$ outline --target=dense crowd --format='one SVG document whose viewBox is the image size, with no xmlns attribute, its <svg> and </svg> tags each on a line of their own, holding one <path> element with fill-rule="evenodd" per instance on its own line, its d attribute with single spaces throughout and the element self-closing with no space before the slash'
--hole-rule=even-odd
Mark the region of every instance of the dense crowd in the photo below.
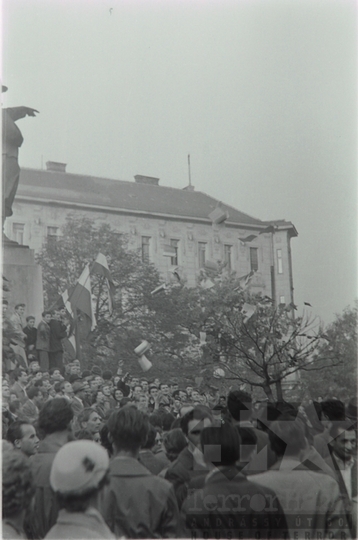
<svg viewBox="0 0 358 540">
<path fill-rule="evenodd" d="M 345 403 L 337 399 L 311 400 L 301 404 L 262 401 L 255 403 L 249 393 L 234 387 L 224 394 L 215 391 L 207 392 L 178 380 L 141 378 L 123 373 L 120 367 L 116 373 L 95 366 L 90 370 L 83 370 L 78 359 L 64 365 L 62 354 L 47 357 L 37 353 L 35 341 L 31 350 L 24 339 L 25 360 L 3 367 L 2 394 L 3 479 L 2 496 L 2 537 L 35 539 L 114 538 L 356 538 L 357 470 L 356 444 L 357 400 L 349 395 Z"/>
</svg>

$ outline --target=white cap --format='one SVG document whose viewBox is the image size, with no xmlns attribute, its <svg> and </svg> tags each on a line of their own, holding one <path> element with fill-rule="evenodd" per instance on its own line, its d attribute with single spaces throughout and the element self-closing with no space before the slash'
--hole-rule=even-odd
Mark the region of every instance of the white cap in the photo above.
<svg viewBox="0 0 358 540">
<path fill-rule="evenodd" d="M 78 440 L 66 444 L 58 451 L 53 462 L 50 475 L 50 484 L 54 491 L 66 495 L 84 493 L 91 489 L 97 488 L 109 468 L 109 460 L 107 451 L 100 444 L 87 440 Z"/>
</svg>

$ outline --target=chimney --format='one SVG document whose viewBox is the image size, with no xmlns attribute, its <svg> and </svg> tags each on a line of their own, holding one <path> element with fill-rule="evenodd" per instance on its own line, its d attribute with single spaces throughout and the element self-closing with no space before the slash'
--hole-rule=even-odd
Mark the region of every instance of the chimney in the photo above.
<svg viewBox="0 0 358 540">
<path fill-rule="evenodd" d="M 142 175 L 135 175 L 134 178 L 135 178 L 135 182 L 141 184 L 154 185 L 158 186 L 159 184 L 159 178 Z"/>
<path fill-rule="evenodd" d="M 56 162 L 52 161 L 47 161 L 46 163 L 47 171 L 56 172 L 60 172 L 65 173 L 67 164 L 65 163 Z"/>
</svg>

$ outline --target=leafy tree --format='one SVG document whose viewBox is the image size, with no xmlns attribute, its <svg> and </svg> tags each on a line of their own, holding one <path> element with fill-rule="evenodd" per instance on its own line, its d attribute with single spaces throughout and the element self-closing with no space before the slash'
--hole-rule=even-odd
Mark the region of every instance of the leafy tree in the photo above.
<svg viewBox="0 0 358 540">
<path fill-rule="evenodd" d="M 336 315 L 336 319 L 329 325 L 325 331 L 326 340 L 320 348 L 312 366 L 320 368 L 319 371 L 308 369 L 302 376 L 302 382 L 313 398 L 321 397 L 324 398 L 335 397 L 344 401 L 355 396 L 357 392 L 357 341 L 358 301 L 353 308 L 347 307 L 342 314 Z M 336 359 L 334 366 L 327 365 L 325 359 L 328 349 L 332 351 Z"/>
<path fill-rule="evenodd" d="M 170 375 L 178 375 L 183 372 L 182 365 L 185 356 L 184 352 L 192 337 L 185 334 L 177 323 L 177 310 L 171 308 L 178 298 L 183 287 L 173 276 L 173 287 L 165 293 L 154 296 L 150 293 L 161 284 L 160 275 L 152 264 L 141 260 L 139 252 L 128 249 L 126 236 L 117 234 L 107 223 L 97 227 L 88 218 L 69 216 L 58 239 L 48 239 L 37 258 L 37 262 L 42 266 L 45 300 L 49 308 L 61 302 L 61 293 L 75 285 L 85 265 L 94 261 L 100 251 L 106 256 L 108 264 L 116 289 L 113 314 L 109 315 L 106 285 L 103 276 L 91 275 L 92 294 L 95 301 L 95 310 L 97 326 L 88 336 L 88 329 L 84 323 L 80 329 L 84 365 L 100 364 L 104 367 L 115 369 L 118 363 L 122 364 L 134 374 L 140 372 L 133 349 L 145 338 L 153 347 L 148 356 L 154 358 L 151 376 L 164 375 L 168 376 L 168 361 L 171 360 Z"/>
<path fill-rule="evenodd" d="M 240 282 L 234 274 L 228 275 L 221 269 L 215 274 L 208 277 L 210 288 L 199 287 L 192 290 L 181 291 L 181 313 L 180 323 L 190 334 L 195 336 L 199 342 L 200 332 L 206 333 L 206 344 L 201 347 L 202 351 L 193 361 L 200 365 L 204 373 L 206 368 L 210 378 L 217 367 L 221 367 L 225 373 L 225 379 L 231 383 L 235 381 L 252 389 L 261 389 L 270 400 L 282 399 L 282 383 L 306 370 L 320 370 L 329 365 L 334 366 L 341 361 L 335 356 L 331 347 L 322 348 L 323 336 L 323 329 L 320 324 L 305 313 L 298 317 L 293 315 L 293 306 L 274 306 L 271 300 L 258 294 L 251 294 L 240 287 Z M 312 364 L 319 351 L 323 354 L 324 365 Z"/>
</svg>

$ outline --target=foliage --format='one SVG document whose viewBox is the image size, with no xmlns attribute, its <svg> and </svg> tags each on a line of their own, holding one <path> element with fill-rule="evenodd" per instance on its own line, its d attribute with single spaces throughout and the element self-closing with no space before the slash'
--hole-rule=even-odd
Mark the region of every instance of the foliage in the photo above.
<svg viewBox="0 0 358 540">
<path fill-rule="evenodd" d="M 74 286 L 86 263 L 92 263 L 100 251 L 105 255 L 116 287 L 115 306 L 113 314 L 109 316 L 106 289 L 103 276 L 92 276 L 92 290 L 96 303 L 97 326 L 82 347 L 87 364 L 95 363 L 114 369 L 120 363 L 133 374 L 140 372 L 133 349 L 144 339 L 152 345 L 147 357 L 153 361 L 150 377 L 201 377 L 206 385 L 213 385 L 213 373 L 220 365 L 224 370 L 225 376 L 218 385 L 224 388 L 233 384 L 243 385 L 249 390 L 256 389 L 271 400 L 282 397 L 282 387 L 290 377 L 295 385 L 299 373 L 325 370 L 329 366 L 339 367 L 345 354 L 336 350 L 331 341 L 325 341 L 322 326 L 304 312 L 301 316 L 295 316 L 292 306 L 274 306 L 270 298 L 251 293 L 241 287 L 242 283 L 234 273 L 230 273 L 221 265 L 201 271 L 196 288 L 188 288 L 182 280 L 173 277 L 166 290 L 155 295 L 150 294 L 162 281 L 158 272 L 152 264 L 142 261 L 139 253 L 128 249 L 126 236 L 115 233 L 106 223 L 96 228 L 88 218 L 69 217 L 58 240 L 47 242 L 37 259 L 43 268 L 44 287 L 48 305 L 58 301 L 62 292 L 70 285 Z"/>
<path fill-rule="evenodd" d="M 357 392 L 357 341 L 358 301 L 353 308 L 347 307 L 342 314 L 336 315 L 334 322 L 329 325 L 325 331 L 326 341 L 320 349 L 318 354 L 312 367 L 324 366 L 320 371 L 307 370 L 302 377 L 302 382 L 313 398 L 321 397 L 324 398 L 335 397 L 344 401 L 355 396 Z M 335 366 L 331 367 L 326 365 L 325 357 L 328 349 L 332 351 L 337 361 Z"/>
</svg>

